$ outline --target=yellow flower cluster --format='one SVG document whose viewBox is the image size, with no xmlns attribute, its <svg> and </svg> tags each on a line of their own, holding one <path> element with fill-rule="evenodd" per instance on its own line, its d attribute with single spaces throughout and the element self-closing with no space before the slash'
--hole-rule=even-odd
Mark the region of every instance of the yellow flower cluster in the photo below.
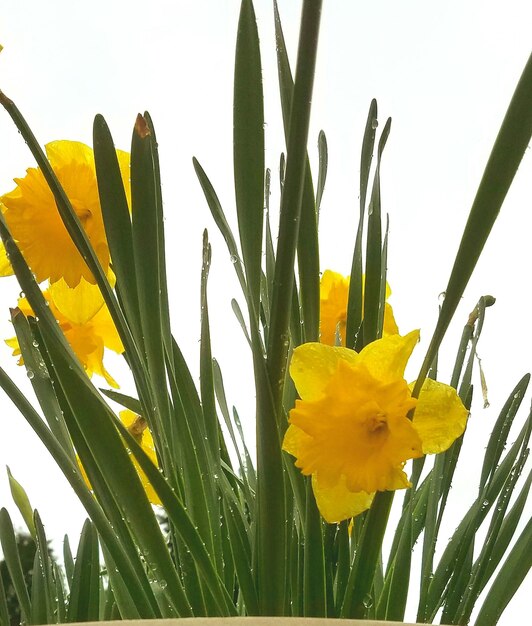
<svg viewBox="0 0 532 626">
<path fill-rule="evenodd" d="M 388 332 L 380 339 L 369 344 L 359 353 L 351 349 L 327 344 L 333 320 L 344 323 L 347 300 L 346 282 L 334 278 L 341 275 L 326 272 L 322 281 L 322 324 L 321 343 L 306 343 L 294 349 L 290 367 L 290 373 L 300 397 L 291 413 L 282 448 L 296 458 L 295 464 L 304 474 L 312 477 L 312 485 L 318 507 L 325 520 L 331 523 L 354 517 L 370 507 L 375 491 L 394 490 L 409 487 L 410 483 L 404 471 L 405 461 L 446 450 L 465 429 L 468 413 L 454 389 L 444 384 L 429 380 L 425 381 L 418 400 L 411 396 L 412 387 L 404 379 L 404 372 L 409 358 L 419 338 L 419 331 L 413 331 L 405 336 Z M 390 307 L 388 311 L 389 320 L 394 320 Z"/>
<path fill-rule="evenodd" d="M 0 206 L 10 231 L 38 282 L 49 281 L 44 294 L 67 339 L 89 376 L 100 375 L 112 386 L 118 386 L 103 365 L 104 347 L 120 353 L 124 350 L 102 296 L 89 269 L 73 243 L 59 215 L 54 197 L 40 168 L 29 168 L 24 178 L 15 179 L 16 189 L 0 197 Z M 71 141 L 55 141 L 46 145 L 46 154 L 57 177 L 64 189 L 93 247 L 102 266 L 112 282 L 113 276 L 109 266 L 110 259 L 98 193 L 93 151 L 83 143 Z M 116 151 L 128 200 L 130 200 L 129 167 L 129 153 Z M 0 245 L 0 276 L 12 275 L 13 271 L 3 245 Z M 19 298 L 18 306 L 25 315 L 34 314 L 26 299 Z M 21 354 L 16 338 L 6 340 L 16 354 Z"/>
<path fill-rule="evenodd" d="M 53 195 L 40 168 L 29 168 L 24 178 L 15 179 L 16 189 L 0 197 L 0 206 L 11 233 L 38 282 L 44 283 L 43 294 L 65 336 L 89 377 L 96 374 L 104 378 L 110 386 L 119 387 L 103 364 L 105 347 L 122 354 L 124 348 L 110 314 L 92 274 L 74 245 L 61 219 Z M 114 276 L 110 267 L 110 257 L 99 198 L 93 151 L 83 143 L 70 141 L 55 141 L 46 146 L 47 157 L 58 179 L 66 193 L 110 282 L 114 284 Z M 153 438 L 145 419 L 126 409 L 120 413 L 120 419 L 137 440 L 154 464 L 158 466 Z M 128 203 L 131 207 L 129 172 L 129 153 L 116 150 Z M 133 456 L 133 462 L 150 501 L 154 504 L 160 504 L 160 500 Z M 12 275 L 13 271 L 4 247 L 0 243 L 0 276 Z M 34 314 L 27 299 L 21 296 L 18 301 L 18 307 L 26 316 Z M 5 341 L 13 350 L 13 355 L 21 355 L 17 337 Z M 90 487 L 84 468 L 80 466 L 83 475 Z"/>
</svg>

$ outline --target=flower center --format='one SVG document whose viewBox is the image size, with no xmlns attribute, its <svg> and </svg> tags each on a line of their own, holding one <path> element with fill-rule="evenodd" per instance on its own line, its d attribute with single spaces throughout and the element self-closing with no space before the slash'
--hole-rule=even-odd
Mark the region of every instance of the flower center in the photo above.
<svg viewBox="0 0 532 626">
<path fill-rule="evenodd" d="M 382 430 L 387 428 L 386 413 L 379 413 L 376 415 L 372 416 L 367 420 L 367 424 L 368 430 L 371 433 Z"/>
<path fill-rule="evenodd" d="M 365 424 L 367 438 L 367 442 L 373 450 L 375 446 L 382 446 L 389 436 L 389 431 L 386 412 L 379 412 L 372 415 L 366 419 Z"/>
</svg>

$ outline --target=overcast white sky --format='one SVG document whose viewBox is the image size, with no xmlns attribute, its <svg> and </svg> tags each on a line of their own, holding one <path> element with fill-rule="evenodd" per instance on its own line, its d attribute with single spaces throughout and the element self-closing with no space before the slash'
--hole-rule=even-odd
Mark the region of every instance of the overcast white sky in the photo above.
<svg viewBox="0 0 532 626">
<path fill-rule="evenodd" d="M 360 144 L 370 99 L 377 97 L 381 129 L 387 116 L 394 119 L 382 166 L 383 210 L 390 215 L 389 272 L 393 306 L 401 330 L 422 329 L 422 343 L 417 349 L 417 362 L 410 374 L 413 379 L 435 323 L 439 294 L 444 290 L 468 212 L 494 140 L 512 94 L 530 52 L 532 10 L 527 0 L 450 2 L 324 0 L 309 149 L 315 164 L 318 130 L 326 131 L 329 149 L 329 173 L 320 217 L 321 268 L 349 273 L 356 224 Z M 230 306 L 230 297 L 241 297 L 223 241 L 218 235 L 192 169 L 191 158 L 196 155 L 212 180 L 231 223 L 235 224 L 232 170 L 232 86 L 239 0 L 153 0 L 149 5 L 136 0 L 93 0 L 89 3 L 64 0 L 4 0 L 0 8 L 0 88 L 17 103 L 43 144 L 56 139 L 73 139 L 91 143 L 93 116 L 100 112 L 106 117 L 118 147 L 127 150 L 136 113 L 148 109 L 155 122 L 160 149 L 166 216 L 170 285 L 175 336 L 195 369 L 199 335 L 199 283 L 202 229 L 207 226 L 214 248 L 210 284 L 213 351 L 226 373 L 229 401 L 241 408 L 242 417 L 251 423 L 253 404 L 248 355 Z M 487 378 L 491 408 L 483 411 L 477 397 L 470 426 L 470 442 L 454 491 L 458 503 L 470 502 L 477 480 L 475 470 L 494 419 L 514 385 L 531 367 L 530 211 L 532 202 L 532 155 L 529 148 L 447 339 L 449 357 L 442 360 L 441 380 L 447 381 L 452 367 L 451 356 L 465 320 L 481 294 L 495 295 L 498 303 L 489 310 L 479 350 Z M 39 510 L 51 537 L 59 538 L 67 531 L 75 542 L 84 514 L 62 477 L 48 459 L 47 453 L 5 398 L 0 399 L 0 502 L 18 520 L 2 468 L 7 463 Z M 272 189 L 277 190 L 279 153 L 284 149 L 277 85 L 271 0 L 255 0 L 264 69 L 267 164 L 272 170 Z M 0 112 L 0 193 L 13 189 L 12 179 L 34 163 L 30 154 L 7 115 Z M 291 58 L 295 64 L 300 1 L 278 0 Z M 9 278 L 0 283 L 0 337 L 13 335 L 7 320 L 19 290 Z M 0 346 L 0 364 L 28 389 L 24 372 L 16 368 L 8 348 Z M 521 616 L 526 589 L 521 591 L 501 623 L 510 624 Z"/>
</svg>

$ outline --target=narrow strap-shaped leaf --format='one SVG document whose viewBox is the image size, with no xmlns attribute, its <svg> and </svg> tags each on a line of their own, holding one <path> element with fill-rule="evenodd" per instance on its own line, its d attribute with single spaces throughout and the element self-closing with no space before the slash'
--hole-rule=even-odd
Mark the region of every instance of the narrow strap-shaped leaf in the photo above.
<svg viewBox="0 0 532 626">
<path fill-rule="evenodd" d="M 519 495 L 510 511 L 505 517 L 501 526 L 491 557 L 488 562 L 485 571 L 481 587 L 484 588 L 490 578 L 499 564 L 500 564 L 520 521 L 527 502 L 532 482 L 532 471 L 528 476 L 523 486 Z"/>
<path fill-rule="evenodd" d="M 279 230 L 271 306 L 271 316 L 267 352 L 267 373 L 263 371 L 263 360 L 260 354 L 254 357 L 257 386 L 258 402 L 257 426 L 258 508 L 257 559 L 260 609 L 263 614 L 277 615 L 284 614 L 287 573 L 286 562 L 286 521 L 284 497 L 279 492 L 280 486 L 284 484 L 279 429 L 284 430 L 285 424 L 281 422 L 281 407 L 289 342 L 288 336 L 294 283 L 294 265 L 306 169 L 306 150 L 322 1 L 305 1 L 303 5 L 295 80 L 290 117 L 286 171 L 282 196 Z M 252 327 L 252 341 L 255 334 Z"/>
<path fill-rule="evenodd" d="M 246 615 L 257 615 L 259 612 L 259 605 L 256 587 L 254 578 L 252 574 L 251 551 L 250 538 L 247 534 L 240 518 L 240 514 L 234 510 L 234 508 L 224 501 L 224 519 L 226 523 L 230 541 L 230 547 L 243 601 L 245 605 Z"/>
<path fill-rule="evenodd" d="M 90 521 L 86 520 L 82 530 L 78 546 L 71 586 L 68 610 L 68 621 L 93 621 L 98 619 L 99 593 L 99 565 L 97 541 L 97 535 Z"/>
<path fill-rule="evenodd" d="M 216 490 L 216 478 L 221 472 L 222 441 L 216 408 L 213 373 L 207 288 L 211 259 L 211 249 L 206 229 L 203 235 L 203 260 L 201 274 L 201 305 L 200 380 L 201 400 L 207 440 L 206 445 L 209 449 L 213 472 L 207 472 L 205 490 L 210 500 L 207 504 L 209 511 L 208 518 L 210 522 L 210 542 L 209 549 L 217 563 L 218 571 L 222 571 L 223 567 L 219 519 L 220 513 Z"/>
<path fill-rule="evenodd" d="M 348 581 L 350 569 L 350 555 L 349 520 L 345 520 L 338 525 L 337 535 L 336 538 L 338 555 L 336 571 L 336 583 L 335 608 L 333 616 L 335 617 L 340 616 L 341 604 L 345 595 L 345 591 Z"/>
<path fill-rule="evenodd" d="M 47 375 L 42 377 L 44 385 L 35 385 L 35 389 L 39 402 L 43 407 L 52 404 L 58 412 L 60 419 L 69 425 L 67 455 L 70 449 L 69 455 L 76 472 L 78 467 L 77 462 L 73 455 L 71 439 L 74 443 L 79 454 L 83 459 L 85 469 L 90 477 L 93 486 L 98 485 L 100 502 L 107 518 L 106 522 L 113 525 L 113 540 L 117 541 L 114 536 L 120 537 L 120 548 L 129 558 L 132 566 L 136 569 L 135 573 L 139 581 L 144 583 L 150 600 L 152 596 L 147 583 L 147 578 L 142 564 L 136 555 L 136 548 L 124 523 L 123 515 L 117 506 L 113 496 L 96 465 L 91 451 L 83 437 L 72 414 L 71 408 L 68 403 L 57 380 L 54 366 L 46 349 L 45 342 L 39 329 L 39 324 L 44 324 L 46 320 L 42 319 L 39 323 L 33 322 L 33 335 L 39 339 L 39 362 L 34 371 L 33 379 L 40 380 L 42 371 Z M 20 345 L 23 357 L 30 363 L 35 346 L 29 343 L 31 336 L 27 338 L 28 328 L 22 315 L 17 315 L 13 319 L 16 330 L 21 339 Z M 51 415 L 49 420 L 55 420 L 57 416 Z M 53 403 L 50 402 L 49 396 L 53 396 Z M 55 323 L 51 330 L 56 331 Z M 86 376 L 82 374 L 84 381 Z"/>
<path fill-rule="evenodd" d="M 215 569 L 213 560 L 181 501 L 177 497 L 175 493 L 131 434 L 117 419 L 115 425 L 131 450 L 155 490 L 159 496 L 167 512 L 168 516 L 172 521 L 185 544 L 190 551 L 201 572 L 218 602 L 218 608 L 226 615 L 234 613 L 234 607 L 224 588 L 220 583 L 220 579 Z"/>
<path fill-rule="evenodd" d="M 295 194 L 292 199 L 299 204 L 294 207 L 291 226 L 297 242 L 297 247 L 299 282 L 299 297 L 301 305 L 303 332 L 306 341 L 317 341 L 319 334 L 319 271 L 318 218 L 307 148 L 308 127 L 305 135 L 290 138 L 292 119 L 292 107 L 294 95 L 294 85 L 277 5 L 274 1 L 274 16 L 278 65 L 278 73 L 286 144 L 290 162 L 290 152 L 294 150 L 296 141 L 301 140 L 301 145 L 296 149 L 303 151 L 303 178 L 301 191 L 288 189 L 289 194 Z M 284 187 L 281 202 L 281 224 L 278 237 L 282 237 L 286 222 L 282 224 L 283 206 L 283 196 L 287 191 Z M 304 129 L 304 119 L 302 127 L 294 129 L 295 134 Z M 313 34 L 309 32 L 305 36 L 317 38 L 317 33 Z M 287 182 L 285 175 L 283 184 Z M 284 257 L 281 252 L 281 262 Z"/>
<path fill-rule="evenodd" d="M 201 331 L 200 354 L 200 380 L 201 400 L 207 436 L 207 443 L 210 447 L 213 460 L 215 463 L 220 461 L 220 451 L 219 430 L 215 404 L 215 397 L 213 379 L 209 314 L 207 292 L 207 284 L 211 261 L 211 248 L 206 230 L 203 232 L 203 258 L 201 274 Z"/>
<path fill-rule="evenodd" d="M 483 583 L 487 569 L 493 557 L 493 550 L 496 544 L 504 519 L 509 502 L 528 456 L 528 451 L 524 450 L 508 477 L 499 497 L 489 526 L 487 535 L 482 546 L 481 551 L 473 567 L 471 577 L 468 585 L 460 596 L 460 603 L 454 615 L 461 622 L 466 622 L 470 619 L 475 603 L 483 589 Z"/>
<path fill-rule="evenodd" d="M 213 382 L 217 401 L 224 420 L 225 425 L 229 433 L 234 450 L 237 456 L 241 480 L 242 480 L 243 490 L 248 503 L 251 504 L 253 499 L 251 495 L 251 489 L 249 484 L 247 468 L 247 461 L 243 459 L 240 447 L 241 444 L 245 447 L 245 442 L 241 440 L 240 445 L 236 438 L 235 429 L 229 411 L 225 391 L 221 369 L 216 359 L 213 359 Z"/>
<path fill-rule="evenodd" d="M 442 620 L 445 623 L 451 623 L 458 609 L 463 592 L 469 585 L 472 578 L 473 562 L 473 558 L 475 547 L 475 541 L 476 537 L 474 533 L 470 541 L 462 546 L 459 567 L 455 568 L 450 578 L 443 602 Z"/>
<path fill-rule="evenodd" d="M 66 601 L 67 594 L 65 589 L 63 571 L 60 565 L 55 560 L 51 560 L 52 574 L 52 579 L 54 587 L 54 600 L 56 608 L 55 619 L 57 623 L 62 623 L 66 622 L 66 616 L 67 612 Z"/>
<path fill-rule="evenodd" d="M 0 576 L 0 624 L 9 624 L 9 618 L 7 600 L 6 595 L 6 591 L 4 585 L 3 576 Z"/>
<path fill-rule="evenodd" d="M 258 320 L 261 266 L 264 186 L 264 122 L 262 76 L 259 40 L 252 0 L 242 0 L 238 28 L 235 58 L 233 121 L 234 177 L 239 232 L 247 284 L 251 306 L 250 314 Z"/>
<path fill-rule="evenodd" d="M 63 553 L 64 571 L 66 575 L 66 582 L 69 588 L 70 586 L 74 569 L 74 561 L 70 546 L 68 535 L 65 535 L 63 541 Z"/>
<path fill-rule="evenodd" d="M 193 159 L 193 165 L 212 215 L 226 243 L 230 255 L 230 259 L 234 266 L 243 292 L 246 296 L 247 292 L 246 279 L 243 272 L 239 251 L 230 227 L 222 208 L 221 204 L 215 191 L 203 168 L 195 157 Z"/>
<path fill-rule="evenodd" d="M 363 292 L 362 281 L 363 270 L 362 265 L 363 249 L 363 234 L 367 192 L 377 125 L 377 103 L 374 98 L 370 105 L 362 144 L 360 172 L 360 191 L 359 218 L 351 268 L 346 327 L 346 347 L 355 347 L 356 337 L 362 321 L 363 311 L 363 303 L 362 296 Z"/>
<path fill-rule="evenodd" d="M 318 150 L 319 164 L 316 193 L 316 211 L 319 220 L 319 213 L 327 176 L 328 162 L 328 153 L 326 136 L 323 130 L 321 130 L 318 137 Z"/>
<path fill-rule="evenodd" d="M 366 250 L 366 262 L 364 288 L 364 299 L 363 344 L 356 344 L 360 348 L 380 337 L 383 329 L 379 327 L 379 319 L 382 315 L 384 304 L 383 286 L 386 280 L 386 268 L 382 261 L 382 239 L 381 206 L 380 172 L 382 155 L 390 132 L 392 118 L 388 118 L 379 141 L 377 156 L 377 161 L 368 213 L 368 226 Z"/>
<path fill-rule="evenodd" d="M 432 577 L 434 554 L 451 484 L 462 445 L 463 435 L 452 444 L 449 449 L 442 454 L 436 455 L 433 468 L 427 479 L 429 485 L 425 518 L 425 530 L 423 540 L 421 572 L 421 577 L 419 607 L 423 606 Z M 471 406 L 472 394 L 472 387 L 467 397 L 461 397 L 464 406 L 469 410 Z"/>
<path fill-rule="evenodd" d="M 287 336 L 294 279 L 293 269 L 298 238 L 302 199 L 306 169 L 306 151 L 310 113 L 321 11 L 321 1 L 307 2 L 303 4 L 295 81 L 291 108 L 287 149 L 286 171 L 282 196 L 273 293 L 272 298 L 272 314 L 268 345 L 268 366 L 271 378 L 277 385 L 283 381 L 288 347 Z M 280 389 L 274 389 L 275 398 L 279 398 Z"/>
<path fill-rule="evenodd" d="M 479 488 L 480 492 L 493 475 L 499 463 L 500 458 L 505 448 L 510 429 L 523 399 L 530 380 L 530 374 L 526 374 L 519 382 L 508 397 L 494 425 L 487 445 L 482 468 Z"/>
<path fill-rule="evenodd" d="M 109 578 L 110 587 L 113 595 L 113 601 L 118 608 L 122 619 L 140 619 L 141 615 L 133 598 L 132 593 L 121 574 L 105 543 L 102 543 L 101 547 Z"/>
<path fill-rule="evenodd" d="M 29 378 L 49 427 L 57 440 L 71 459 L 75 462 L 75 454 L 62 412 L 55 393 L 47 366 L 41 352 L 42 348 L 40 334 L 37 324 L 25 318 L 18 308 L 11 311 L 11 318 L 17 337 Z"/>
<path fill-rule="evenodd" d="M 55 592 L 55 586 L 53 585 L 51 561 L 48 546 L 48 542 L 46 537 L 44 528 L 37 510 L 34 511 L 34 523 L 36 531 L 36 554 L 39 565 L 43 575 L 43 590 L 44 602 L 46 609 L 47 621 L 51 622 L 57 612 L 57 598 Z"/>
<path fill-rule="evenodd" d="M 154 157 L 154 139 L 147 121 L 143 116 L 138 115 L 132 136 L 131 159 L 132 233 L 140 314 L 146 360 L 149 371 L 149 380 L 153 393 L 154 405 L 145 408 L 145 417 L 151 425 L 165 467 L 172 468 L 172 459 L 164 438 L 164 427 L 170 425 L 170 409 L 166 381 L 165 357 L 162 334 L 160 291 L 161 286 L 159 221 L 162 220 L 162 209 L 158 205 L 159 199 L 157 191 Z"/>
<path fill-rule="evenodd" d="M 101 388 L 98 390 L 110 399 L 128 409 L 138 414 L 142 414 L 142 407 L 138 399 L 132 397 L 114 390 Z"/>
<path fill-rule="evenodd" d="M 389 217 L 387 214 L 386 219 L 386 224 L 382 248 L 381 255 L 381 267 L 384 268 L 384 272 L 381 272 L 380 290 L 379 301 L 380 305 L 378 310 L 377 321 L 377 338 L 381 338 L 383 333 L 387 284 L 386 276 L 388 253 L 389 229 Z"/>
<path fill-rule="evenodd" d="M 426 516 L 428 495 L 430 488 L 429 474 L 418 488 L 412 488 L 412 492 L 408 498 L 405 496 L 401 517 L 396 527 L 388 559 L 389 567 L 393 564 L 402 536 L 402 529 L 407 523 L 407 516 L 413 517 L 412 528 L 412 541 L 415 543 L 424 529 Z M 410 499 L 413 499 L 413 509 L 410 508 Z M 389 572 L 387 567 L 386 574 Z"/>
<path fill-rule="evenodd" d="M 26 585 L 18 551 L 13 525 L 9 514 L 4 507 L 0 511 L 0 543 L 2 547 L 5 562 L 11 578 L 12 583 L 20 605 L 22 618 L 30 624 L 32 615 L 30 599 Z"/>
<path fill-rule="evenodd" d="M 0 385 L 41 440 L 52 456 L 97 527 L 98 531 L 111 552 L 121 573 L 131 590 L 142 614 L 147 617 L 156 617 L 160 616 L 150 601 L 150 587 L 144 587 L 138 578 L 130 562 L 131 555 L 126 554 L 107 518 L 82 479 L 77 468 L 53 436 L 43 421 L 29 402 L 3 370 L 0 367 Z"/>
<path fill-rule="evenodd" d="M 305 617 L 325 617 L 327 613 L 325 575 L 325 560 L 321 517 L 317 508 L 311 485 L 311 478 L 306 476 L 306 504 L 305 527 L 304 571 L 303 608 Z"/>
<path fill-rule="evenodd" d="M 394 492 L 377 492 L 370 509 L 366 514 L 361 537 L 359 541 L 343 599 L 340 616 L 344 618 L 358 618 L 363 617 L 367 608 L 364 604 L 364 599 L 370 594 L 377 565 L 380 558 L 382 542 L 389 514 L 393 500 Z"/>
<path fill-rule="evenodd" d="M 436 353 L 494 224 L 519 165 L 532 136 L 532 54 L 525 67 L 518 83 L 496 139 L 473 203 L 449 280 L 438 321 L 417 380 L 413 395 L 417 397 L 432 361 Z"/>
<path fill-rule="evenodd" d="M 222 564 L 220 560 L 219 544 L 218 495 L 216 481 L 221 472 L 219 464 L 215 464 L 209 445 L 202 407 L 188 368 L 176 343 L 174 342 L 174 359 L 175 369 L 170 381 L 174 403 L 174 418 L 176 425 L 177 440 L 174 445 L 179 454 L 180 474 L 178 478 L 180 487 L 177 493 L 182 497 L 190 516 L 209 551 L 222 571 Z"/>
<path fill-rule="evenodd" d="M 166 251 L 162 191 L 159 156 L 158 149 L 158 144 L 153 121 L 149 113 L 145 111 L 144 116 L 150 128 L 153 141 L 152 159 L 157 212 L 157 217 L 159 264 L 158 262 L 159 276 L 159 295 L 160 307 L 161 329 L 166 358 L 172 361 L 173 356 L 172 343 L 172 338 L 168 292 L 166 261 Z"/>
<path fill-rule="evenodd" d="M 306 149 L 318 35 L 322 3 L 305 1 L 303 7 L 295 86 L 292 101 L 287 165 L 281 202 L 280 225 L 271 303 L 270 327 L 268 332 L 267 371 L 260 350 L 260 336 L 253 320 L 253 312 L 250 311 L 252 340 L 257 394 L 257 504 L 258 508 L 255 562 L 257 568 L 260 614 L 283 615 L 286 609 L 287 555 L 287 526 L 286 522 L 283 465 L 280 442 L 281 417 L 280 413 L 289 343 L 288 335 L 294 276 L 294 265 L 306 163 Z"/>
<path fill-rule="evenodd" d="M 472 543 L 472 538 L 487 515 L 502 489 L 509 475 L 520 452 L 528 446 L 532 424 L 532 417 L 530 414 L 519 434 L 483 491 L 469 509 L 458 526 L 451 539 L 447 545 L 435 571 L 426 595 L 424 613 L 418 614 L 418 619 L 433 619 L 441 605 L 445 591 L 454 572 L 460 569 L 463 560 L 467 557 L 466 548 Z"/>
<path fill-rule="evenodd" d="M 265 203 L 266 208 L 265 215 L 265 275 L 267 290 L 267 298 L 268 308 L 267 317 L 268 329 L 269 329 L 271 317 L 271 301 L 273 293 L 273 284 L 275 269 L 275 254 L 272 235 L 270 219 L 270 207 L 269 203 L 270 195 L 270 173 L 268 169 L 266 172 L 266 180 Z"/>
<path fill-rule="evenodd" d="M 178 615 L 190 616 L 191 611 L 183 592 L 182 586 L 143 487 L 113 422 L 113 415 L 109 408 L 93 387 L 85 374 L 70 368 L 69 363 L 65 356 L 43 332 L 48 351 L 57 373 L 59 382 L 81 432 L 109 486 L 138 544 L 143 548 L 144 556 L 155 580 L 165 582 L 165 590 L 168 601 Z M 109 462 L 113 458 L 113 472 L 104 471 Z"/>
<path fill-rule="evenodd" d="M 236 299 L 231 299 L 231 307 L 239 324 L 250 347 L 251 347 L 251 340 L 245 321 L 241 308 Z"/>
<path fill-rule="evenodd" d="M 250 485 L 251 489 L 256 491 L 256 487 L 257 481 L 256 474 L 253 462 L 250 455 L 249 450 L 246 444 L 242 426 L 240 418 L 238 413 L 235 407 L 233 407 L 233 418 L 235 426 L 238 431 L 240 439 L 243 445 L 246 465 L 246 475 Z"/>
<path fill-rule="evenodd" d="M 130 209 L 128 205 L 115 148 L 111 133 L 103 116 L 96 115 L 93 126 L 93 144 L 98 188 L 103 220 L 109 248 L 113 270 L 117 278 L 127 319 L 137 342 L 142 346 L 142 336 L 140 328 L 140 314 L 138 306 L 138 298 L 135 267 L 135 259 L 133 247 Z"/>
<path fill-rule="evenodd" d="M 507 605 L 530 571 L 532 564 L 532 552 L 530 548 L 532 541 L 532 519 L 530 519 L 520 535 L 498 573 L 481 607 L 474 626 L 495 626 Z"/>
<path fill-rule="evenodd" d="M 413 545 L 414 545 L 413 522 L 414 516 L 413 512 L 414 500 L 411 498 L 407 507 L 404 523 L 400 526 L 401 530 L 399 544 L 392 565 L 388 568 L 380 598 L 377 603 L 376 617 L 380 619 L 402 621 L 404 617 L 409 588 Z"/>
<path fill-rule="evenodd" d="M 47 622 L 48 618 L 46 602 L 46 588 L 42 568 L 40 567 L 39 556 L 36 551 L 33 562 L 31 596 L 31 615 L 28 621 L 33 624 L 43 624 Z"/>
</svg>

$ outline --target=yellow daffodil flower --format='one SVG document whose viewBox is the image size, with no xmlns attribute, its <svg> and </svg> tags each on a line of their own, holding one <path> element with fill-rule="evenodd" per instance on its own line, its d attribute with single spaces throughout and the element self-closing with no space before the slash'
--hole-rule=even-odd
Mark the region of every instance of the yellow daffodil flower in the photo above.
<svg viewBox="0 0 532 626">
<path fill-rule="evenodd" d="M 347 348 L 328 346 L 321 343 L 308 343 L 295 348 L 289 369 L 300 397 L 289 417 L 290 424 L 283 442 L 283 450 L 296 457 L 296 466 L 306 475 L 311 475 L 313 489 L 319 510 L 326 521 L 332 523 L 355 516 L 370 507 L 374 492 L 410 487 L 410 483 L 403 469 L 407 460 L 446 450 L 464 431 L 468 413 L 454 389 L 441 383 L 426 379 L 418 400 L 411 396 L 411 389 L 404 379 L 404 369 L 419 338 L 419 331 L 414 331 L 405 336 L 390 335 L 369 344 L 359 353 Z M 406 416 L 415 408 L 413 421 Z"/>
<path fill-rule="evenodd" d="M 83 279 L 75 289 L 69 289 L 64 281 L 60 281 L 51 285 L 44 295 L 67 340 L 83 366 L 89 378 L 96 374 L 104 378 L 110 386 L 117 388 L 118 384 L 103 366 L 104 348 L 106 347 L 118 353 L 122 353 L 124 349 L 113 321 L 97 286 L 90 284 Z M 26 316 L 34 314 L 26 298 L 19 298 L 18 307 Z M 14 337 L 5 341 L 13 350 L 13 355 L 20 355 L 20 349 L 17 338 Z M 18 364 L 22 364 L 21 358 Z"/>
<path fill-rule="evenodd" d="M 40 168 L 29 168 L 24 178 L 14 179 L 18 187 L 0 198 L 0 206 L 10 230 L 38 282 L 50 279 L 51 284 L 63 278 L 69 287 L 76 287 L 82 278 L 94 285 L 95 280 L 71 239 L 59 215 L 54 197 L 45 180 Z M 80 142 L 62 140 L 49 143 L 46 147 L 46 153 L 51 165 L 73 206 L 104 270 L 108 271 L 110 259 L 108 246 L 104 229 L 97 184 L 93 152 L 91 148 Z M 129 153 L 116 150 L 127 197 L 130 202 Z M 12 269 L 3 246 L 0 247 L 0 275 L 12 275 Z"/>
<path fill-rule="evenodd" d="M 320 342 L 332 346 L 336 344 L 337 328 L 341 341 L 341 346 L 346 344 L 346 327 L 348 299 L 350 276 L 346 277 L 330 270 L 325 270 L 320 281 Z M 383 336 L 398 334 L 399 330 L 394 318 L 392 307 L 386 302 L 385 306 L 383 328 Z M 391 289 L 386 283 L 386 300 L 391 294 Z"/>
<path fill-rule="evenodd" d="M 136 440 L 155 466 L 158 467 L 158 462 L 152 435 L 148 427 L 145 419 L 141 416 L 126 408 L 119 413 L 119 418 L 130 433 Z M 150 502 L 157 505 L 162 504 L 157 494 L 145 474 L 140 467 L 133 454 L 130 457 L 139 477 Z M 88 487 L 92 490 L 91 484 L 82 465 L 78 458 L 78 464 L 82 475 Z"/>
</svg>

